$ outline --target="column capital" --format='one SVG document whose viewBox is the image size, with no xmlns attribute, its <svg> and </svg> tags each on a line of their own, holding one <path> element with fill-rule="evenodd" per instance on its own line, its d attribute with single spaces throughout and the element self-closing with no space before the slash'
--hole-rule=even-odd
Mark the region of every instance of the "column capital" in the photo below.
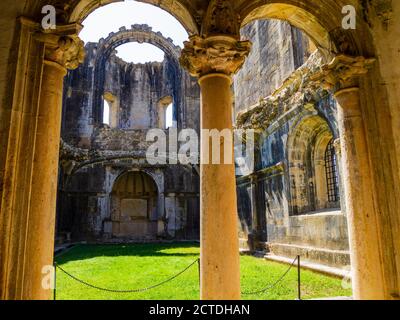
<svg viewBox="0 0 400 320">
<path fill-rule="evenodd" d="M 238 71 L 243 64 L 251 49 L 251 43 L 248 41 L 238 41 L 234 36 L 221 35 L 205 37 L 195 35 L 190 37 L 189 41 L 185 42 L 185 45 L 180 60 L 181 65 L 188 70 L 191 75 L 196 77 L 200 77 L 215 73 L 224 74 L 230 76 Z"/>
<path fill-rule="evenodd" d="M 83 26 L 76 24 L 70 24 L 72 25 L 57 26 L 57 29 L 48 31 L 44 30 L 38 31 L 35 35 L 37 40 L 45 44 L 45 61 L 55 63 L 66 69 L 73 70 L 77 68 L 80 64 L 84 62 L 85 55 L 84 42 L 80 39 L 78 35 Z"/>
<path fill-rule="evenodd" d="M 356 87 L 358 87 L 358 79 L 359 77 L 367 74 L 376 60 L 375 58 L 366 58 L 361 56 L 355 57 L 344 55 L 338 55 L 328 64 L 322 66 L 320 70 L 311 77 L 311 80 L 322 86 L 324 89 L 335 92 L 345 89 Z"/>
</svg>

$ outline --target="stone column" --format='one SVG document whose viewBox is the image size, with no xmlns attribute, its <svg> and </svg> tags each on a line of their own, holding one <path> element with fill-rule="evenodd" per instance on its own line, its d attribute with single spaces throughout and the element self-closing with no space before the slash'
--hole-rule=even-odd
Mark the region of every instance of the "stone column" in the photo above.
<svg viewBox="0 0 400 320">
<path fill-rule="evenodd" d="M 344 56 L 338 56 L 328 65 L 323 68 L 322 72 L 316 77 L 328 89 L 333 91 L 338 104 L 338 120 L 340 135 L 342 170 L 342 177 L 344 189 L 344 197 L 348 220 L 353 282 L 354 299 L 385 299 L 384 267 L 382 241 L 380 234 L 380 221 L 378 212 L 374 201 L 374 197 L 371 193 L 374 189 L 374 183 L 370 166 L 368 149 L 360 102 L 360 92 L 357 78 L 368 73 L 368 68 L 372 65 L 373 60 L 360 57 L 356 58 Z"/>
<path fill-rule="evenodd" d="M 174 193 L 169 193 L 166 198 L 166 206 L 165 208 L 166 216 L 168 220 L 168 224 L 167 228 L 168 236 L 173 237 L 175 237 L 176 225 L 176 217 L 177 213 L 176 206 L 176 194 Z"/>
<path fill-rule="evenodd" d="M 371 193 L 373 186 L 370 170 L 368 153 L 360 105 L 359 88 L 353 87 L 337 91 L 335 95 L 338 102 L 338 121 L 341 139 L 342 159 L 344 170 L 343 180 L 345 192 L 344 192 L 347 211 L 352 268 L 354 299 L 380 299 L 384 298 L 383 264 L 380 255 L 379 222 Z"/>
<path fill-rule="evenodd" d="M 201 163 L 200 177 L 201 181 L 201 275 L 201 300 L 213 300 L 217 299 L 226 300 L 240 299 L 240 279 L 238 225 L 235 171 L 233 156 L 230 164 L 225 164 L 223 155 L 221 155 L 221 164 L 210 164 Z M 216 129 L 220 132 L 225 129 L 232 130 L 232 75 L 239 69 L 248 53 L 251 45 L 247 42 L 237 41 L 235 37 L 221 36 L 212 36 L 208 37 L 192 36 L 182 52 L 181 64 L 188 69 L 191 74 L 200 78 L 201 96 L 201 114 L 202 144 L 201 155 L 207 154 L 211 155 L 212 145 L 204 142 L 204 130 Z M 221 139 L 220 147 L 223 151 L 227 142 Z M 230 148 L 234 149 L 232 139 Z"/>
<path fill-rule="evenodd" d="M 24 269 L 22 299 L 50 299 L 52 291 L 50 288 L 43 288 L 42 283 L 43 278 L 42 269 L 53 264 L 54 241 L 58 172 L 59 149 L 60 141 L 63 80 L 68 68 L 72 69 L 77 67 L 84 57 L 83 44 L 77 37 L 71 37 L 58 34 L 37 34 L 36 39 L 43 44 L 45 49 L 37 118 L 36 138 L 34 154 L 32 177 L 32 192 L 30 200 L 30 206 L 27 229 L 27 237 L 24 261 Z M 76 26 L 72 26 L 72 32 L 76 32 Z"/>
<path fill-rule="evenodd" d="M 254 247 L 250 249 L 256 249 L 257 243 L 260 239 L 259 240 L 260 230 L 260 226 L 257 207 L 257 188 L 258 180 L 257 176 L 254 174 L 250 176 L 251 188 L 251 202 L 252 224 L 252 236 L 251 234 L 252 240 L 252 247 Z"/>
</svg>

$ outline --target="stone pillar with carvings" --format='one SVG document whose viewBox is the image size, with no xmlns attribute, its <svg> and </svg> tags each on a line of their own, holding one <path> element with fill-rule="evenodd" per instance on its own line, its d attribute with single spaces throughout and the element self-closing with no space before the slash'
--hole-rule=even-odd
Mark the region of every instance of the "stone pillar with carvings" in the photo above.
<svg viewBox="0 0 400 320">
<path fill-rule="evenodd" d="M 57 188 L 62 106 L 63 84 L 64 77 L 67 73 L 67 69 L 76 69 L 84 60 L 84 49 L 83 42 L 77 36 L 80 29 L 80 25 L 70 25 L 68 26 L 58 27 L 54 33 L 43 33 L 39 30 L 34 36 L 37 41 L 43 44 L 44 54 L 43 67 L 39 95 L 35 144 L 32 175 L 32 189 L 28 222 L 27 227 L 27 234 L 26 247 L 24 259 L 25 269 L 24 273 L 22 299 L 49 299 L 52 292 L 51 288 L 43 286 L 43 276 L 42 272 L 46 266 L 52 266 L 53 262 L 55 217 L 56 213 L 56 198 Z"/>
<path fill-rule="evenodd" d="M 211 1 L 209 8 L 203 23 L 201 35 L 193 35 L 182 50 L 181 63 L 193 76 L 198 77 L 201 89 L 201 126 L 202 132 L 201 155 L 212 154 L 212 145 L 204 142 L 204 130 L 215 130 L 233 129 L 232 116 L 233 103 L 231 86 L 232 82 L 232 75 L 239 70 L 250 50 L 250 42 L 240 40 L 238 21 L 229 1 Z M 201 163 L 201 195 L 201 300 L 229 300 L 240 299 L 239 245 L 235 170 L 233 158 L 231 164 L 226 164 L 221 155 L 221 164 L 209 164 Z M 227 141 L 221 139 L 220 148 L 224 151 Z"/>
<path fill-rule="evenodd" d="M 320 72 L 313 78 L 327 89 L 333 92 L 338 104 L 338 122 L 340 134 L 340 156 L 342 163 L 342 177 L 344 189 L 344 198 L 348 220 L 353 282 L 354 299 L 383 299 L 387 298 L 384 279 L 384 262 L 382 258 L 383 249 L 380 233 L 381 228 L 379 215 L 372 195 L 373 185 L 372 172 L 370 166 L 368 149 L 360 102 L 359 77 L 365 75 L 374 63 L 374 59 L 367 59 L 363 57 L 351 57 L 339 55 L 328 65 L 324 66 Z"/>
</svg>

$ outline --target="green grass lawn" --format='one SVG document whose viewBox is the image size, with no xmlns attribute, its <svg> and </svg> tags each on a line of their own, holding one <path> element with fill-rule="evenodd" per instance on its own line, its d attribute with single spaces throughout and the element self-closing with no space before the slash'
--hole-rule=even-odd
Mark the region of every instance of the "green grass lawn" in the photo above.
<svg viewBox="0 0 400 320">
<path fill-rule="evenodd" d="M 76 247 L 56 258 L 57 263 L 68 272 L 81 279 L 97 286 L 120 290 L 127 290 L 143 288 L 156 284 L 169 278 L 184 269 L 199 257 L 199 248 L 197 244 L 191 243 L 169 244 L 113 245 L 81 245 Z M 179 277 L 172 281 L 162 286 L 147 292 L 123 294 L 99 291 L 85 286 L 69 278 L 62 271 L 57 271 L 57 300 L 64 300 L 195 300 L 199 300 L 199 280 L 197 264 Z M 278 279 L 288 269 L 287 265 L 271 262 L 249 256 L 241 256 L 241 275 L 242 291 L 256 291 L 264 288 Z M 343 289 L 341 285 L 341 280 L 321 275 L 310 271 L 302 270 L 302 294 L 304 299 L 351 295 L 351 290 Z M 292 300 L 297 298 L 297 271 L 294 267 L 282 282 L 270 292 L 257 295 L 244 295 L 242 299 L 251 300 Z"/>
</svg>

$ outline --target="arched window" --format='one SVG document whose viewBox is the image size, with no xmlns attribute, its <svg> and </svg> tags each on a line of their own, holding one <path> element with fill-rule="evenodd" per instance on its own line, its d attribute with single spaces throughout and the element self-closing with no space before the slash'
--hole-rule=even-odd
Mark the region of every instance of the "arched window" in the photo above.
<svg viewBox="0 0 400 320">
<path fill-rule="evenodd" d="M 113 94 L 109 92 L 105 92 L 103 95 L 103 119 L 102 123 L 112 128 L 116 128 L 118 125 L 118 107 L 119 103 L 117 98 Z"/>
<path fill-rule="evenodd" d="M 110 126 L 111 123 L 110 118 L 110 105 L 108 101 L 104 99 L 103 116 L 103 124 Z"/>
<path fill-rule="evenodd" d="M 326 177 L 327 187 L 328 199 L 329 203 L 336 203 L 340 201 L 339 186 L 336 154 L 334 144 L 333 138 L 329 143 L 326 149 L 325 156 L 325 163 Z"/>
<path fill-rule="evenodd" d="M 173 105 L 171 102 L 166 109 L 166 129 L 173 127 Z"/>
<path fill-rule="evenodd" d="M 291 214 L 295 215 L 300 214 L 306 214 L 329 209 L 340 209 L 339 174 L 335 150 L 333 134 L 326 120 L 318 116 L 312 116 L 304 119 L 293 128 L 288 140 L 288 152 L 290 188 Z"/>
<path fill-rule="evenodd" d="M 174 112 L 174 108 L 173 97 L 171 96 L 166 96 L 159 100 L 158 106 L 159 128 L 166 129 L 173 127 L 176 127 L 176 123 L 174 122 L 174 118 L 173 114 Z"/>
</svg>

